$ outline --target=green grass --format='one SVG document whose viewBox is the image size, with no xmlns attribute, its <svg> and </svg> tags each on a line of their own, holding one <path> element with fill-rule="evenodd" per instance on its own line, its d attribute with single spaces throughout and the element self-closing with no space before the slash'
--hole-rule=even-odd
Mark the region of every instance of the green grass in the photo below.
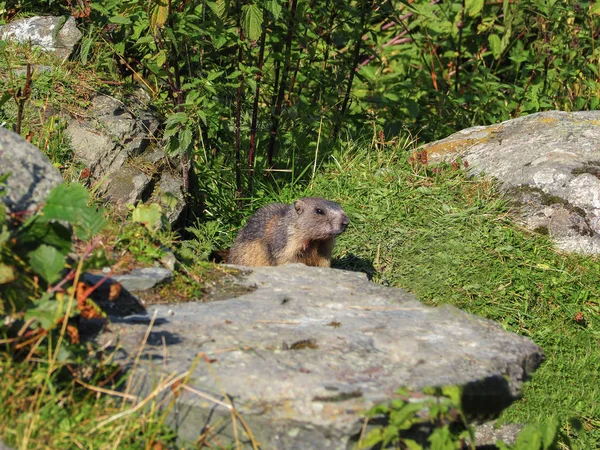
<svg viewBox="0 0 600 450">
<path fill-rule="evenodd" d="M 73 150 L 66 131 L 68 115 L 77 118 L 84 117 L 93 96 L 100 92 L 107 93 L 120 92 L 123 84 L 106 67 L 96 66 L 90 63 L 82 65 L 75 62 L 59 60 L 55 57 L 29 45 L 12 42 L 3 42 L 0 47 L 0 121 L 6 129 L 14 130 L 18 121 L 19 111 L 18 103 L 22 100 L 22 124 L 20 134 L 44 153 L 55 166 L 59 168 L 66 180 L 76 180 L 84 166 L 73 160 Z M 27 83 L 26 71 L 27 63 L 31 66 L 31 82 Z"/>
<path fill-rule="evenodd" d="M 398 148 L 378 149 L 368 145 L 352 145 L 342 154 L 333 154 L 312 182 L 271 188 L 262 186 L 252 205 L 257 207 L 269 201 L 289 201 L 303 195 L 319 195 L 340 202 L 351 218 L 350 228 L 337 240 L 334 267 L 368 271 L 376 282 L 413 291 L 422 301 L 432 305 L 450 303 L 472 313 L 498 321 L 508 330 L 529 337 L 544 349 L 546 360 L 524 387 L 524 396 L 503 413 L 502 421 L 538 424 L 557 418 L 569 434 L 568 418 L 578 418 L 586 431 L 578 439 L 582 448 L 600 448 L 600 388 L 597 382 L 600 366 L 600 262 L 595 258 L 556 253 L 546 236 L 526 232 L 513 223 L 508 206 L 492 182 L 469 178 L 460 170 L 426 168 L 409 160 L 410 150 Z M 136 413 L 97 429 L 98 424 L 130 407 L 129 403 L 76 384 L 65 365 L 50 373 L 42 351 L 26 362 L 15 362 L 2 353 L 0 363 L 0 433 L 7 443 L 24 448 L 23 439 L 28 439 L 27 448 L 142 448 L 157 443 L 172 444 L 173 435 L 162 426 L 160 413 Z M 223 231 L 214 224 L 205 226 L 202 234 L 222 242 L 222 233 L 231 223 L 222 224 Z M 72 367 L 81 372 L 92 361 L 107 357 L 98 355 L 75 363 Z M 106 377 L 107 368 L 92 367 L 97 384 Z M 107 382 L 103 387 L 114 390 L 117 386 Z M 77 378 L 87 379 L 79 372 Z"/>
<path fill-rule="evenodd" d="M 316 178 L 313 189 L 291 188 L 283 191 L 279 196 L 288 199 L 305 194 L 318 195 L 340 202 L 351 218 L 351 226 L 338 240 L 334 263 L 337 267 L 370 271 L 375 282 L 408 289 L 429 305 L 450 303 L 469 312 L 500 322 L 505 329 L 528 337 L 543 348 L 547 359 L 524 388 L 523 397 L 504 412 L 501 419 L 509 422 L 542 423 L 556 416 L 565 426 L 569 417 L 579 418 L 585 430 L 584 448 L 600 448 L 600 383 L 600 261 L 596 258 L 556 253 L 547 237 L 524 231 L 510 219 L 508 203 L 503 200 L 494 182 L 469 178 L 461 171 L 449 167 L 434 170 L 409 162 L 408 151 L 387 152 L 361 147 L 353 157 L 340 157 Z"/>
<path fill-rule="evenodd" d="M 118 397 L 99 393 L 96 388 L 88 389 L 75 382 L 69 382 L 68 367 L 64 366 L 53 373 L 49 373 L 47 361 L 33 359 L 23 362 L 14 362 L 6 353 L 0 353 L 0 415 L 2 419 L 0 430 L 4 442 L 16 449 L 111 449 L 124 448 L 129 449 L 160 448 L 165 448 L 174 442 L 175 434 L 163 425 L 163 418 L 154 408 L 123 416 L 107 425 L 98 427 L 100 423 L 126 411 L 132 406 L 129 402 L 124 402 Z M 103 386 L 105 390 L 113 388 L 112 383 L 105 384 L 109 378 L 102 379 L 98 374 L 111 375 L 110 371 L 99 372 L 97 367 L 73 364 L 70 368 L 78 371 L 77 378 L 84 381 L 86 373 L 94 374 L 94 379 L 86 382 Z"/>
</svg>

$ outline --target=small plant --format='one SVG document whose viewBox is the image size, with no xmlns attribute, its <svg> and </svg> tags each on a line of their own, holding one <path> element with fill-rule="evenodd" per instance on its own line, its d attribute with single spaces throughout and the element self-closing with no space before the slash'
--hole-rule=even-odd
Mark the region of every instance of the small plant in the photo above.
<svg viewBox="0 0 600 450">
<path fill-rule="evenodd" d="M 191 264 L 195 261 L 207 261 L 212 252 L 223 250 L 231 245 L 231 233 L 227 233 L 223 231 L 224 225 L 218 221 L 203 222 L 198 221 L 195 227 L 187 227 L 186 230 L 194 239 L 182 241 L 178 253 L 184 261 Z"/>
<path fill-rule="evenodd" d="M 4 316 L 3 331 L 11 336 L 8 341 L 23 347 L 23 342 L 39 344 L 53 328 L 62 325 L 62 333 L 56 348 L 56 357 L 65 331 L 69 333 L 72 342 L 78 342 L 77 330 L 69 325 L 69 319 L 79 315 L 94 317 L 100 313 L 88 297 L 94 289 L 77 283 L 83 270 L 103 259 L 102 252 L 96 252 L 93 237 L 99 233 L 104 225 L 104 219 L 101 212 L 88 205 L 89 194 L 83 186 L 61 184 L 51 191 L 43 208 L 33 215 L 19 214 L 7 215 L 4 208 L 0 208 L 0 315 Z M 82 255 L 73 255 L 73 237 L 87 243 Z"/>
<path fill-rule="evenodd" d="M 387 405 L 377 405 L 366 412 L 366 418 L 371 419 L 385 417 L 387 424 L 370 431 L 364 438 L 359 441 L 358 448 L 362 449 L 377 446 L 388 448 L 392 445 L 396 448 L 411 450 L 464 450 L 469 449 L 474 450 L 476 445 L 474 427 L 468 423 L 461 406 L 461 389 L 457 385 L 438 388 L 425 388 L 422 396 L 401 388 L 397 393 L 398 398 L 393 400 Z M 499 450 L 557 450 L 566 445 L 572 450 L 580 447 L 560 429 L 559 420 L 553 419 L 546 423 L 527 425 L 519 434 L 514 444 L 507 444 L 499 440 L 495 444 Z M 575 431 L 580 427 L 574 420 L 570 427 Z"/>
<path fill-rule="evenodd" d="M 148 204 L 140 204 L 134 207 L 130 207 L 131 219 L 123 224 L 117 234 L 116 250 L 130 253 L 135 260 L 145 263 L 153 263 L 160 260 L 168 253 L 170 244 L 171 246 L 176 238 L 175 234 L 170 229 L 170 225 L 164 212 L 162 207 L 158 204 L 154 203 Z"/>
<path fill-rule="evenodd" d="M 461 389 L 457 386 L 448 386 L 441 388 L 429 388 L 422 390 L 425 397 L 417 398 L 406 389 L 402 389 L 397 392 L 398 398 L 393 400 L 387 405 L 378 405 L 370 409 L 365 415 L 370 419 L 383 416 L 387 419 L 387 424 L 372 430 L 359 442 L 358 448 L 369 448 L 379 444 L 384 449 L 392 444 L 397 448 L 403 448 L 414 450 L 429 448 L 433 450 L 475 449 L 474 431 L 468 425 L 461 408 Z M 433 429 L 427 439 L 428 444 L 420 441 L 413 436 L 420 429 Z"/>
</svg>

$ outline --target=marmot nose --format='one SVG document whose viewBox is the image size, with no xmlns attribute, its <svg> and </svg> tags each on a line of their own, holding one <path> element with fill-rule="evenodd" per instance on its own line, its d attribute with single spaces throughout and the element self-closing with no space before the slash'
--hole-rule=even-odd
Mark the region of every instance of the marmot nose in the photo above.
<svg viewBox="0 0 600 450">
<path fill-rule="evenodd" d="M 348 216 L 345 214 L 343 214 L 341 224 L 344 229 L 347 227 L 350 222 Z"/>
</svg>

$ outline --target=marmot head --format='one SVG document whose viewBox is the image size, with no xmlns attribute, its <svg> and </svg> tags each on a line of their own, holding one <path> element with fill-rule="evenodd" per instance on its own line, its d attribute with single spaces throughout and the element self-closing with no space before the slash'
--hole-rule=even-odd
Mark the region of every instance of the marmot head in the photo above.
<svg viewBox="0 0 600 450">
<path fill-rule="evenodd" d="M 310 240 L 324 240 L 332 238 L 344 232 L 350 221 L 348 217 L 339 204 L 319 197 L 306 197 L 295 201 L 293 205 L 296 214 L 295 227 L 299 230 Z"/>
</svg>

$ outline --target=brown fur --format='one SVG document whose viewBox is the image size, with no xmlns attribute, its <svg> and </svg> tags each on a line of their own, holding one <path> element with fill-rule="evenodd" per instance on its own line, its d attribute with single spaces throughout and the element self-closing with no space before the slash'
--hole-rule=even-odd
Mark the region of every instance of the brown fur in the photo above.
<svg viewBox="0 0 600 450">
<path fill-rule="evenodd" d="M 349 223 L 348 217 L 338 204 L 318 197 L 310 197 L 296 200 L 293 205 L 271 204 L 257 210 L 240 231 L 236 240 L 230 251 L 228 263 L 251 266 L 272 266 L 296 262 L 311 266 L 330 267 L 332 252 L 336 236 L 343 232 Z"/>
</svg>

